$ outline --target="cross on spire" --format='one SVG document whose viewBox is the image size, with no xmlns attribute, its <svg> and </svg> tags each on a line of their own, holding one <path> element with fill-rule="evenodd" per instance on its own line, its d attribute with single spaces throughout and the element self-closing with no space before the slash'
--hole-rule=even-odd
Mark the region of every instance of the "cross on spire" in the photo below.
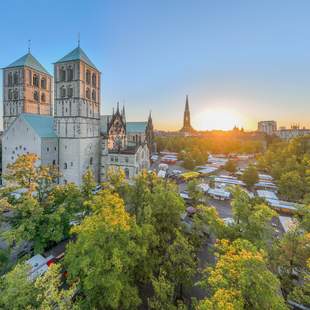
<svg viewBox="0 0 310 310">
<path fill-rule="evenodd" d="M 78 32 L 78 47 L 80 47 L 80 32 Z"/>
<path fill-rule="evenodd" d="M 29 38 L 28 43 L 28 53 L 32 52 L 31 51 L 31 41 Z"/>
</svg>

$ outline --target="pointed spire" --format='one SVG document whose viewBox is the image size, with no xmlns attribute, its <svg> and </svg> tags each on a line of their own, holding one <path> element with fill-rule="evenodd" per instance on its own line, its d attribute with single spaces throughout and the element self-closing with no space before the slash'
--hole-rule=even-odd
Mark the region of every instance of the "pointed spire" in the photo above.
<svg viewBox="0 0 310 310">
<path fill-rule="evenodd" d="M 122 117 L 124 122 L 126 122 L 125 113 L 125 107 L 123 104 L 122 111 Z"/>
<path fill-rule="evenodd" d="M 150 110 L 148 119 L 150 120 L 148 121 L 152 120 L 152 114 L 151 116 L 152 111 Z"/>
<path fill-rule="evenodd" d="M 114 112 L 114 106 L 112 109 L 112 115 L 113 117 L 115 113 Z"/>
<path fill-rule="evenodd" d="M 80 46 L 80 32 L 78 32 L 78 49 Z"/>
<path fill-rule="evenodd" d="M 117 102 L 117 108 L 116 113 L 119 113 L 119 102 Z"/>
<path fill-rule="evenodd" d="M 188 99 L 188 95 L 186 95 L 186 101 L 185 110 L 189 110 L 189 104 Z"/>
</svg>

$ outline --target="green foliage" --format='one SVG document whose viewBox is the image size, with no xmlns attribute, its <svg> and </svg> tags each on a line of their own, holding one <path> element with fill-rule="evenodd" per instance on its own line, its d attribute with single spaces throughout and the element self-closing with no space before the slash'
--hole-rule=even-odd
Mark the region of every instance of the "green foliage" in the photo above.
<svg viewBox="0 0 310 310">
<path fill-rule="evenodd" d="M 195 179 L 190 181 L 187 184 L 187 188 L 189 195 L 190 198 L 194 206 L 198 205 L 202 201 L 205 196 L 203 192 L 198 186 L 199 182 Z"/>
<path fill-rule="evenodd" d="M 280 142 L 271 144 L 266 153 L 261 156 L 258 161 L 258 165 L 260 169 L 263 169 L 272 175 L 275 179 L 279 186 L 279 191 L 283 198 L 288 200 L 299 201 L 305 200 L 305 202 L 310 202 L 309 196 L 310 184 L 310 146 L 308 137 L 302 137 L 293 139 L 288 142 Z"/>
<path fill-rule="evenodd" d="M 220 309 L 219 305 L 229 305 L 231 309 L 273 309 L 278 310 L 283 309 L 287 309 L 283 299 L 279 293 L 280 286 L 278 280 L 267 268 L 265 257 L 263 252 L 257 250 L 249 241 L 238 239 L 230 244 L 227 240 L 220 241 L 217 246 L 218 255 L 218 259 L 216 264 L 213 268 L 209 268 L 205 271 L 207 276 L 200 284 L 211 289 L 212 293 L 212 297 L 206 299 L 204 307 L 201 306 L 200 309 Z"/>
<path fill-rule="evenodd" d="M 243 182 L 245 183 L 247 187 L 251 189 L 257 183 L 259 179 L 257 170 L 255 166 L 253 165 L 249 165 L 244 171 L 241 178 L 242 178 Z"/>
<path fill-rule="evenodd" d="M 6 310 L 34 309 L 38 307 L 39 303 L 37 302 L 36 297 L 38 292 L 33 283 L 29 281 L 27 275 L 30 269 L 30 266 L 23 264 L 17 264 L 15 268 L 0 279 L 0 308 Z"/>
<path fill-rule="evenodd" d="M 303 198 L 304 192 L 304 185 L 303 180 L 299 173 L 296 171 L 292 171 L 284 173 L 283 173 L 280 178 L 278 183 L 279 187 L 279 192 L 282 197 L 287 200 L 292 201 L 297 201 L 301 199 L 302 196 Z"/>
<path fill-rule="evenodd" d="M 136 308 L 141 301 L 138 295 L 138 290 L 134 282 L 135 276 L 135 270 L 143 256 L 143 251 L 134 241 L 136 227 L 133 221 L 125 210 L 122 200 L 117 196 L 112 194 L 106 190 L 101 192 L 93 202 L 94 214 L 87 217 L 80 226 L 77 226 L 74 230 L 78 235 L 77 241 L 68 246 L 65 261 L 68 271 L 70 281 L 80 280 L 79 287 L 85 296 L 85 306 L 88 308 L 121 309 L 131 309 Z"/>
<path fill-rule="evenodd" d="M 224 166 L 223 168 L 225 168 L 223 169 L 231 173 L 235 173 L 237 168 L 236 162 L 232 160 L 228 160 Z"/>
<path fill-rule="evenodd" d="M 37 278 L 34 285 L 37 290 L 37 294 L 36 299 L 39 305 L 39 310 L 55 310 L 53 309 L 65 310 L 78 309 L 73 303 L 73 296 L 76 291 L 76 286 L 74 283 L 71 287 L 64 289 L 62 287 L 63 282 L 61 278 L 62 276 L 61 271 L 62 267 L 57 264 L 53 264 L 46 273 L 42 276 Z"/>
</svg>

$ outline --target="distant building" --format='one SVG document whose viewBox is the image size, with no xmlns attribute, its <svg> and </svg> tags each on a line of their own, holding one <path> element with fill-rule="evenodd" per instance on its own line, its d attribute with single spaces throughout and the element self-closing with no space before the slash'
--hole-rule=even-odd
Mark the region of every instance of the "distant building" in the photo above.
<svg viewBox="0 0 310 310">
<path fill-rule="evenodd" d="M 277 125 L 276 121 L 272 121 L 274 120 L 270 121 L 262 121 L 258 122 L 258 127 L 257 131 L 260 132 L 264 133 L 268 135 L 274 135 L 276 133 L 277 129 Z"/>
<path fill-rule="evenodd" d="M 195 130 L 192 128 L 190 118 L 190 112 L 189 107 L 188 96 L 187 94 L 186 99 L 185 108 L 183 122 L 183 126 L 181 130 L 180 129 L 180 133 L 186 136 L 189 136 L 195 133 Z"/>
<path fill-rule="evenodd" d="M 293 138 L 305 136 L 310 135 L 310 129 L 302 128 L 301 129 L 299 125 L 293 124 L 290 129 L 286 129 L 285 127 L 281 127 L 276 133 L 276 135 L 280 138 L 284 140 L 289 140 Z"/>
</svg>

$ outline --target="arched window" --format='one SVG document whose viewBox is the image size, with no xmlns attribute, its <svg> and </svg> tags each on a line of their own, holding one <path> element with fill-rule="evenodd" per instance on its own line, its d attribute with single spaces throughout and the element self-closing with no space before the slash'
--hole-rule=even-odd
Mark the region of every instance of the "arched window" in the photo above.
<svg viewBox="0 0 310 310">
<path fill-rule="evenodd" d="M 56 160 L 53 160 L 52 164 L 55 166 L 56 164 Z"/>
<path fill-rule="evenodd" d="M 41 98 L 41 102 L 45 103 L 44 102 L 46 101 L 46 97 L 44 93 L 42 93 Z"/>
<path fill-rule="evenodd" d="M 39 95 L 37 91 L 34 91 L 34 99 L 35 101 L 39 101 Z"/>
<path fill-rule="evenodd" d="M 64 163 L 64 169 L 67 169 L 68 167 L 67 163 Z"/>
<path fill-rule="evenodd" d="M 8 77 L 8 85 L 11 86 L 13 85 L 13 77 L 12 72 L 9 72 Z"/>
<path fill-rule="evenodd" d="M 61 97 L 66 97 L 66 90 L 64 86 L 62 86 L 61 89 Z"/>
<path fill-rule="evenodd" d="M 13 94 L 14 100 L 17 100 L 18 98 L 18 91 L 19 90 L 15 89 Z"/>
<path fill-rule="evenodd" d="M 33 76 L 33 85 L 37 87 L 39 87 L 39 79 L 37 75 L 35 73 Z"/>
<path fill-rule="evenodd" d="M 96 75 L 94 72 L 92 75 L 92 86 L 95 87 L 96 87 Z"/>
<path fill-rule="evenodd" d="M 86 88 L 86 98 L 89 99 L 90 99 L 90 89 L 88 88 Z"/>
<path fill-rule="evenodd" d="M 72 86 L 69 86 L 67 90 L 68 94 L 69 99 L 70 98 L 73 97 L 73 90 Z"/>
<path fill-rule="evenodd" d="M 92 90 L 92 100 L 95 101 L 96 101 L 96 91 L 94 90 Z"/>
<path fill-rule="evenodd" d="M 13 99 L 13 93 L 12 89 L 9 89 L 8 94 L 8 99 L 11 100 Z"/>
<path fill-rule="evenodd" d="M 46 89 L 46 80 L 47 79 L 43 78 L 41 80 L 41 87 L 42 89 Z"/>
<path fill-rule="evenodd" d="M 66 79 L 66 72 L 63 66 L 60 70 L 60 81 L 65 81 Z"/>
<path fill-rule="evenodd" d="M 17 85 L 19 81 L 19 79 L 18 72 L 15 72 L 14 75 L 14 85 Z"/>
<path fill-rule="evenodd" d="M 89 84 L 90 84 L 91 76 L 91 74 L 89 70 L 87 70 L 86 73 L 86 83 Z"/>
<path fill-rule="evenodd" d="M 93 165 L 93 157 L 90 157 L 90 165 Z"/>
<path fill-rule="evenodd" d="M 67 70 L 67 77 L 68 81 L 72 81 L 73 79 L 73 71 L 72 67 L 69 67 Z"/>
</svg>

